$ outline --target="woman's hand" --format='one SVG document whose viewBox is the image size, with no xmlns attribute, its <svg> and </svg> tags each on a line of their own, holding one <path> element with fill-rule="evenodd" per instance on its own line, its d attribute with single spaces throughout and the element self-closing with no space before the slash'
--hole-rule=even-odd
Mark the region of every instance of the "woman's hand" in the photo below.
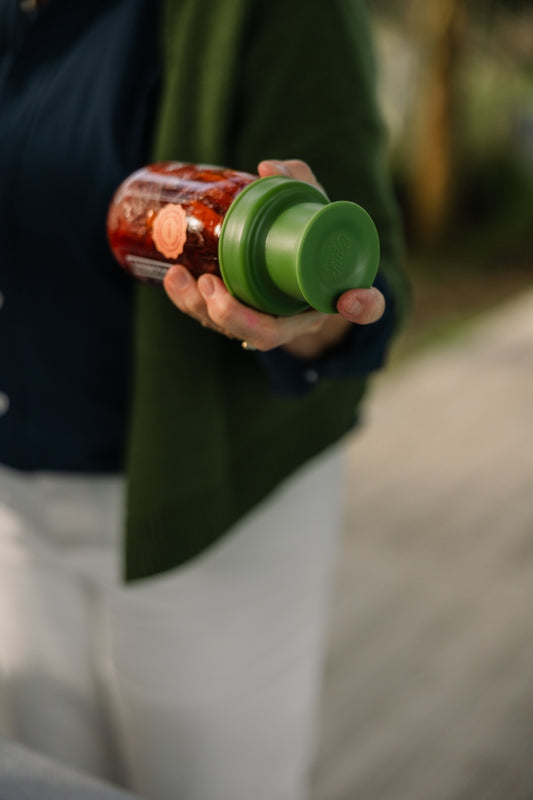
<svg viewBox="0 0 533 800">
<path fill-rule="evenodd" d="M 251 347 L 265 351 L 281 346 L 293 355 L 303 358 L 315 358 L 341 341 L 346 334 L 351 324 L 367 324 L 377 321 L 384 313 L 385 303 L 383 295 L 375 288 L 350 290 L 342 294 L 337 303 L 338 315 L 325 314 L 312 310 L 288 317 L 275 317 L 256 310 L 242 304 L 229 293 L 221 279 L 205 273 L 196 282 L 184 266 L 177 264 L 169 269 L 164 281 L 164 287 L 169 297 L 178 308 L 202 324 L 229 337 L 248 342 Z M 262 177 L 273 175 L 282 175 L 320 186 L 308 165 L 298 160 L 283 161 L 262 161 L 258 167 L 258 174 Z"/>
</svg>

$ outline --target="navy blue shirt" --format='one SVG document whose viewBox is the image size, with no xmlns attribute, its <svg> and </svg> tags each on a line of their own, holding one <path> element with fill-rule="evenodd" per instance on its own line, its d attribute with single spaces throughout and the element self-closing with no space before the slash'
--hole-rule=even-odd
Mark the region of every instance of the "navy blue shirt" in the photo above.
<svg viewBox="0 0 533 800">
<path fill-rule="evenodd" d="M 158 76 L 155 15 L 159 3 L 151 0 L 51 0 L 35 13 L 23 14 L 16 0 L 0 1 L 0 462 L 20 469 L 98 472 L 121 469 L 128 414 L 130 359 L 132 280 L 117 267 L 107 244 L 105 219 L 113 191 L 128 174 L 149 161 L 151 123 L 156 109 Z M 354 328 L 340 348 L 315 362 L 302 362 L 279 350 L 249 356 L 262 359 L 275 392 L 297 395 L 310 390 L 319 378 L 366 374 L 382 364 L 389 340 L 393 314 L 390 308 L 384 318 L 370 327 Z"/>
<path fill-rule="evenodd" d="M 0 462 L 19 468 L 86 471 L 116 470 L 120 468 L 127 415 L 128 380 L 130 363 L 130 316 L 131 282 L 112 259 L 106 239 L 105 215 L 113 190 L 132 171 L 147 162 L 149 151 L 149 124 L 156 96 L 158 75 L 153 14 L 157 3 L 145 0 L 54 0 L 34 14 L 23 14 L 14 0 L 0 0 L 0 36 L 6 39 L 0 43 L 0 289 L 3 300 L 0 319 Z"/>
</svg>

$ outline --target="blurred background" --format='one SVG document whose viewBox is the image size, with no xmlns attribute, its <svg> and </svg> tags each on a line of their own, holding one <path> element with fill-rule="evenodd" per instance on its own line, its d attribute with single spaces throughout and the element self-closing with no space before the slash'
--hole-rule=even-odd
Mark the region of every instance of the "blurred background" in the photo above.
<svg viewBox="0 0 533 800">
<path fill-rule="evenodd" d="M 427 340 L 448 330 L 449 326 L 504 299 L 531 281 L 533 253 L 533 4 L 528 0 L 370 0 L 368 4 L 374 17 L 381 76 L 381 97 L 390 133 L 390 150 L 397 192 L 402 207 L 409 246 L 409 267 L 415 287 L 415 306 L 406 346 Z"/>
<path fill-rule="evenodd" d="M 394 348 L 390 366 L 373 382 L 363 425 L 347 440 L 344 532 L 335 577 L 312 800 L 532 800 L 533 783 L 533 2 L 523 0 L 369 0 L 378 45 L 381 98 L 390 131 L 390 156 L 407 239 L 407 264 L 415 296 L 410 322 Z"/>
</svg>

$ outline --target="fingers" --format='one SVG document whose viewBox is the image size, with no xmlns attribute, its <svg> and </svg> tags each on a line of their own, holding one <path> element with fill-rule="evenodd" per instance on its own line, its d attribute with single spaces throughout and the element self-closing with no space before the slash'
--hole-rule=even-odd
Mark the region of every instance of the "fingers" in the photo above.
<svg viewBox="0 0 533 800">
<path fill-rule="evenodd" d="M 267 351 L 283 344 L 304 333 L 311 333 L 319 330 L 327 316 L 315 311 L 306 312 L 298 315 L 283 317 L 275 317 L 256 310 L 242 304 L 229 293 L 220 279 L 211 275 L 203 275 L 198 280 L 198 288 L 204 299 L 209 317 L 216 327 L 228 335 L 246 341 L 258 350 Z"/>
<path fill-rule="evenodd" d="M 316 332 L 321 328 L 327 315 L 312 311 L 294 316 L 276 317 L 258 311 L 242 304 L 228 292 L 221 279 L 212 275 L 204 274 L 196 281 L 184 267 L 178 264 L 172 266 L 165 277 L 164 286 L 168 296 L 179 309 L 195 319 L 203 325 L 229 337 L 247 341 L 258 350 L 266 351 L 282 345 L 303 334 Z"/>
<path fill-rule="evenodd" d="M 194 318 L 204 326 L 219 330 L 209 316 L 204 298 L 200 292 L 197 283 L 185 267 L 176 264 L 169 269 L 165 277 L 163 285 L 167 294 L 174 304 L 184 313 Z"/>
<path fill-rule="evenodd" d="M 344 318 L 353 323 L 364 325 L 378 321 L 382 316 L 385 310 L 385 299 L 382 293 L 376 287 L 372 287 L 368 289 L 356 289 L 348 291 L 342 294 L 337 303 L 337 310 Z"/>
<path fill-rule="evenodd" d="M 242 304 L 229 293 L 220 278 L 212 275 L 203 275 L 196 282 L 182 265 L 174 265 L 167 274 L 164 283 L 168 296 L 180 310 L 194 318 L 200 323 L 229 337 L 247 341 L 258 350 L 266 351 L 288 343 L 299 337 L 327 333 L 327 323 L 331 321 L 330 316 L 313 311 L 286 317 L 275 317 L 258 311 Z M 384 314 L 385 300 L 380 291 L 373 287 L 369 289 L 356 289 L 345 292 L 338 300 L 337 309 L 343 319 L 355 324 L 364 325 L 376 322 Z"/>
<path fill-rule="evenodd" d="M 258 166 L 258 173 L 261 177 L 265 177 L 273 175 L 281 175 L 314 185 L 323 190 L 312 170 L 306 162 L 298 159 L 291 159 L 287 160 L 266 160 L 261 162 Z"/>
</svg>

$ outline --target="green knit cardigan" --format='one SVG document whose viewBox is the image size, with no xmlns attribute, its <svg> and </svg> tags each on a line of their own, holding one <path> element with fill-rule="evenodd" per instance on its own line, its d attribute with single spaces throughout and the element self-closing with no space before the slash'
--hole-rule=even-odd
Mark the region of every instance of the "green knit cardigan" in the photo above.
<svg viewBox="0 0 533 800">
<path fill-rule="evenodd" d="M 401 266 L 401 241 L 387 169 L 384 133 L 375 98 L 376 72 L 367 13 L 362 2 L 352 0 L 165 0 L 160 23 L 163 82 L 153 144 L 153 161 L 169 159 L 223 165 L 254 172 L 261 158 L 301 158 L 309 162 L 331 199 L 348 199 L 362 204 L 374 218 L 381 236 L 382 259 L 380 269 L 391 287 L 401 316 L 407 286 Z M 137 579 L 176 567 L 204 551 L 303 462 L 325 449 L 353 427 L 366 386 L 366 379 L 323 380 L 304 398 L 274 397 L 259 359 L 235 342 L 211 331 L 179 312 L 160 289 L 142 286 L 137 293 L 134 380 L 127 470 L 126 579 Z"/>
</svg>

